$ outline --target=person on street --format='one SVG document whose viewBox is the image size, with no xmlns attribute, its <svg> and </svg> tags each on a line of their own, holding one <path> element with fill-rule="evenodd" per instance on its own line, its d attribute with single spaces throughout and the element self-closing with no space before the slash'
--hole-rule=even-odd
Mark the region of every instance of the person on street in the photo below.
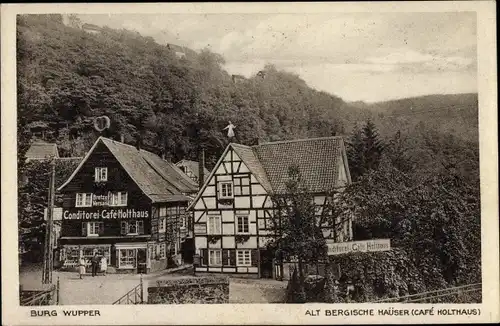
<svg viewBox="0 0 500 326">
<path fill-rule="evenodd" d="M 101 259 L 100 263 L 100 267 L 101 273 L 102 271 L 104 275 L 106 275 L 107 267 L 107 260 L 105 256 L 104 255 Z"/>
<path fill-rule="evenodd" d="M 92 258 L 91 261 L 92 271 L 92 275 L 93 277 L 97 275 L 98 267 L 100 259 L 99 258 L 97 252 L 96 252 Z"/>
<path fill-rule="evenodd" d="M 79 277 L 81 280 L 84 273 L 85 275 L 85 259 L 82 257 L 80 257 L 78 267 Z"/>
</svg>

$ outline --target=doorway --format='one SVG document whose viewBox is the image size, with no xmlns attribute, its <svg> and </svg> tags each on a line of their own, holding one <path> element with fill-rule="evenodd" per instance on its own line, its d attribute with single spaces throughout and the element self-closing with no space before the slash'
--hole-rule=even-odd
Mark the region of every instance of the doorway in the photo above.
<svg viewBox="0 0 500 326">
<path fill-rule="evenodd" d="M 266 249 L 260 251 L 260 264 L 261 278 L 273 278 L 273 261 L 274 253 L 271 251 Z"/>
<path fill-rule="evenodd" d="M 141 273 L 146 274 L 147 272 L 147 253 L 145 248 L 138 248 L 137 251 L 137 267 L 138 273 Z"/>
</svg>

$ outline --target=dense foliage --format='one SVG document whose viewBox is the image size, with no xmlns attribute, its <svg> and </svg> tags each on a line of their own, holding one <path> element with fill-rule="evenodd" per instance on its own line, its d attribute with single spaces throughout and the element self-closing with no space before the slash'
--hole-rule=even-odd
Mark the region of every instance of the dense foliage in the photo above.
<svg viewBox="0 0 500 326">
<path fill-rule="evenodd" d="M 339 134 L 349 130 L 354 121 L 370 116 L 365 110 L 349 107 L 338 97 L 311 89 L 298 76 L 277 70 L 271 65 L 264 67 L 265 77 L 256 76 L 235 83 L 222 67 L 224 60 L 220 55 L 204 50 L 179 59 L 167 46 L 158 44 L 151 37 L 144 37 L 134 32 L 104 28 L 99 35 L 89 34 L 81 29 L 63 25 L 57 15 L 25 15 L 18 18 L 18 77 L 19 116 L 25 119 L 19 123 L 46 122 L 65 155 L 81 156 L 97 136 L 92 127 L 92 116 L 108 115 L 112 121 L 112 126 L 107 135 L 118 139 L 123 133 L 126 142 L 134 143 L 141 137 L 144 146 L 157 153 L 166 152 L 175 160 L 185 158 L 196 159 L 198 144 L 206 148 L 207 160 L 213 165 L 228 141 L 222 130 L 230 119 L 237 127 L 237 138 L 240 143 L 251 144 L 258 137 L 265 141 Z M 87 146 L 74 146 L 82 143 Z"/>
<path fill-rule="evenodd" d="M 36 259 L 41 259 L 41 256 L 36 257 L 36 253 L 40 253 L 44 242 L 45 230 L 44 210 L 47 206 L 49 193 L 49 182 L 52 169 L 50 161 L 31 161 L 24 162 L 19 174 L 21 178 L 19 184 L 18 212 L 19 242 L 23 244 L 25 250 L 32 251 L 32 255 L 31 260 Z M 79 160 L 56 160 L 55 165 L 55 186 L 58 187 L 69 177 L 79 162 Z M 58 195 L 55 200 L 60 200 Z"/>
</svg>

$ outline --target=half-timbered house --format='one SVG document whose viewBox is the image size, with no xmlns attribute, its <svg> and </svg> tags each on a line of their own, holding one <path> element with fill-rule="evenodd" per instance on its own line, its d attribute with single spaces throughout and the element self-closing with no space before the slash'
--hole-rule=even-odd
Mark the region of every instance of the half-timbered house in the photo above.
<svg viewBox="0 0 500 326">
<path fill-rule="evenodd" d="M 297 165 L 309 190 L 313 195 L 315 203 L 320 208 L 326 204 L 328 194 L 333 189 L 341 189 L 351 182 L 343 137 L 327 137 L 321 138 L 274 142 L 250 146 L 231 143 L 227 147 L 189 208 L 194 214 L 194 232 L 196 253 L 200 255 L 200 265 L 196 268 L 196 272 L 208 272 L 245 274 L 257 277 L 272 277 L 275 270 L 272 261 L 274 254 L 265 248 L 272 231 L 270 220 L 273 212 L 272 194 L 285 194 L 288 175 L 288 168 L 292 162 Z M 334 231 L 327 224 L 323 230 L 324 236 L 340 242 L 352 239 L 352 220 L 341 221 L 339 231 Z"/>
<path fill-rule="evenodd" d="M 181 244 L 188 233 L 190 219 L 186 216 L 186 209 L 198 187 L 195 183 L 173 164 L 146 150 L 100 136 L 68 179 L 58 189 L 63 199 L 60 243 L 62 248 L 61 255 L 63 266 L 71 267 L 76 265 L 80 257 L 89 258 L 96 253 L 107 257 L 109 266 L 119 272 L 148 272 L 165 268 L 169 262 L 179 260 Z"/>
</svg>

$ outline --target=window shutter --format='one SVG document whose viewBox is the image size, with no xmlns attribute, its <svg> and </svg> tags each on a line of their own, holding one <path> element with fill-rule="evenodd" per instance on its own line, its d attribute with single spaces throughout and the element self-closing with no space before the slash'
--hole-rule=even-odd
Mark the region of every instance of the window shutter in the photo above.
<svg viewBox="0 0 500 326">
<path fill-rule="evenodd" d="M 207 266 L 208 264 L 208 249 L 201 249 L 201 251 L 200 251 L 202 258 L 201 256 L 202 265 Z"/>
<path fill-rule="evenodd" d="M 104 235 L 104 222 L 99 222 L 99 235 Z"/>
<path fill-rule="evenodd" d="M 87 222 L 83 222 L 82 225 L 82 236 L 86 237 L 87 235 Z"/>
<path fill-rule="evenodd" d="M 136 222 L 139 224 L 137 226 L 138 230 L 138 234 L 144 234 L 144 221 L 141 220 Z"/>
<path fill-rule="evenodd" d="M 222 264 L 223 266 L 227 266 L 228 264 L 229 254 L 229 250 L 222 250 Z"/>
<path fill-rule="evenodd" d="M 251 265 L 255 267 L 257 267 L 259 262 L 258 261 L 258 249 L 256 250 L 251 250 Z"/>
<path fill-rule="evenodd" d="M 127 222 L 125 221 L 121 221 L 121 235 L 126 235 L 127 233 Z"/>
<path fill-rule="evenodd" d="M 236 266 L 236 250 L 229 250 L 230 257 L 229 261 L 230 259 L 230 265 L 232 266 Z"/>
<path fill-rule="evenodd" d="M 96 167 L 94 170 L 94 179 L 96 182 L 99 181 L 99 168 Z"/>
</svg>

